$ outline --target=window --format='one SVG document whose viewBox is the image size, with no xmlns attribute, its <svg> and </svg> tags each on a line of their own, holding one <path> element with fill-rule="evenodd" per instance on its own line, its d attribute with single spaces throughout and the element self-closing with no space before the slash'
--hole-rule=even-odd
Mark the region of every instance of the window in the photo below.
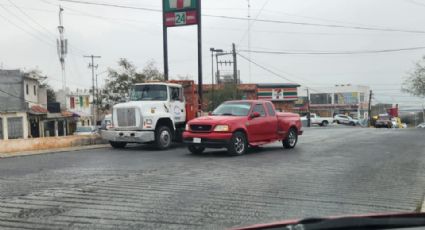
<svg viewBox="0 0 425 230">
<path fill-rule="evenodd" d="M 23 138 L 23 117 L 10 117 L 12 118 L 7 118 L 8 126 L 8 138 L 11 139 L 16 139 Z"/>
<path fill-rule="evenodd" d="M 332 102 L 332 98 L 331 94 L 325 93 L 320 93 L 318 94 L 310 94 L 310 98 L 311 104 L 331 104 Z"/>
<path fill-rule="evenodd" d="M 266 116 L 266 114 L 264 108 L 262 104 L 256 104 L 253 110 L 253 112 L 258 112 L 262 117 Z"/>
<path fill-rule="evenodd" d="M 26 95 L 29 95 L 29 87 L 27 83 L 26 86 Z"/>
<path fill-rule="evenodd" d="M 360 93 L 360 102 L 365 102 L 365 93 Z"/>
<path fill-rule="evenodd" d="M 130 100 L 133 101 L 166 101 L 167 99 L 167 87 L 164 85 L 137 85 L 132 88 L 130 96 Z"/>
<path fill-rule="evenodd" d="M 224 103 L 222 104 L 213 111 L 212 115 L 219 116 L 247 116 L 251 107 L 251 103 L 243 102 L 231 102 L 227 103 Z"/>
<path fill-rule="evenodd" d="M 34 85 L 33 88 L 34 95 L 38 95 L 36 93 L 36 85 Z"/>
<path fill-rule="evenodd" d="M 181 91 L 181 89 L 177 87 L 170 87 L 171 101 L 183 101 Z"/>
<path fill-rule="evenodd" d="M 274 111 L 273 107 L 271 103 L 266 103 L 267 111 L 268 109 L 268 114 L 271 116 L 275 116 L 275 109 Z"/>
</svg>

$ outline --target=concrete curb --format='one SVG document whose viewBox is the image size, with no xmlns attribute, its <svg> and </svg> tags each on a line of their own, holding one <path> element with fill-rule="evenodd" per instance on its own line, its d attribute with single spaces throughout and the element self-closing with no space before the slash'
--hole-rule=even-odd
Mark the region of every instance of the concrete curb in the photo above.
<svg viewBox="0 0 425 230">
<path fill-rule="evenodd" d="M 97 145 L 80 146 L 76 147 L 61 148 L 51 149 L 42 150 L 30 151 L 19 152 L 9 153 L 0 153 L 0 159 L 7 158 L 17 157 L 26 156 L 36 155 L 53 153 L 68 152 L 72 152 L 86 150 L 96 149 L 107 148 L 111 146 L 108 144 L 99 144 Z"/>
</svg>

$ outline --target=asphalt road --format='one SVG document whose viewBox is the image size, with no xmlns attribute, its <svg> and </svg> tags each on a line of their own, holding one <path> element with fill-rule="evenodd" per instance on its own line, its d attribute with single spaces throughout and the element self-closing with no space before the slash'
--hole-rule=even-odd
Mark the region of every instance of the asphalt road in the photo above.
<svg viewBox="0 0 425 230">
<path fill-rule="evenodd" d="M 147 146 L 137 146 L 123 150 L 103 149 L 0 159 L 0 229 L 171 229 L 220 229 L 286 219 L 334 215 L 412 211 L 421 203 L 425 189 L 425 130 L 403 130 L 371 129 L 344 127 L 340 128 L 313 128 L 306 130 L 295 150 L 284 150 L 279 142 L 239 157 L 229 157 L 222 151 L 209 151 L 203 156 L 193 156 L 181 145 L 167 151 L 157 151 Z"/>
</svg>

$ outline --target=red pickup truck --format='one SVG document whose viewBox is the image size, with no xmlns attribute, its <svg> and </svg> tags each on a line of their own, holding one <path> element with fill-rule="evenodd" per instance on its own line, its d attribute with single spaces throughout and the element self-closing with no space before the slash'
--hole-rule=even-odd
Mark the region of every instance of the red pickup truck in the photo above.
<svg viewBox="0 0 425 230">
<path fill-rule="evenodd" d="M 294 148 L 298 140 L 298 136 L 302 134 L 302 125 L 298 114 L 276 112 L 273 104 L 269 101 L 251 100 L 243 100 L 239 101 L 231 101 L 225 102 L 215 109 L 209 116 L 197 118 L 189 121 L 183 134 L 183 142 L 188 145 L 189 151 L 194 154 L 201 154 L 207 148 L 227 148 L 229 154 L 234 155 L 241 155 L 245 153 L 248 147 L 254 147 L 277 141 L 283 141 L 283 148 Z"/>
</svg>

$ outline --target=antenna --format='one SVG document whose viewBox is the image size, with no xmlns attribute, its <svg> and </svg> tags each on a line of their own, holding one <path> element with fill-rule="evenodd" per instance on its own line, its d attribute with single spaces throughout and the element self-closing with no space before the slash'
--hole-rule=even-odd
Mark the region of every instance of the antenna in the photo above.
<svg viewBox="0 0 425 230">
<path fill-rule="evenodd" d="M 68 43 L 67 39 L 64 38 L 64 29 L 65 31 L 63 24 L 63 13 L 64 9 L 60 6 L 59 7 L 59 24 L 58 28 L 59 32 L 59 39 L 57 39 L 57 50 L 59 58 L 60 64 L 61 62 L 62 78 L 62 88 L 63 94 L 64 94 L 61 102 L 65 105 L 66 105 L 66 94 L 65 96 L 66 88 L 66 79 L 65 64 L 65 60 L 68 50 Z"/>
</svg>

